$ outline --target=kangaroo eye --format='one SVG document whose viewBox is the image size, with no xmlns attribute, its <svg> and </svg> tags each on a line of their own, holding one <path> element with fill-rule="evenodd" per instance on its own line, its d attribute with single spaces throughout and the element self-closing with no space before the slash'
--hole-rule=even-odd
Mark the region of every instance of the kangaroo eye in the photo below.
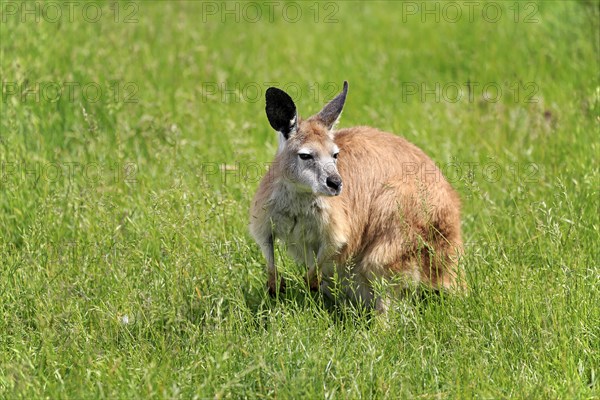
<svg viewBox="0 0 600 400">
<path fill-rule="evenodd" d="M 303 153 L 299 153 L 298 155 L 300 159 L 304 160 L 308 160 L 313 159 L 313 156 L 310 154 Z"/>
<path fill-rule="evenodd" d="M 336 159 L 338 158 L 339 152 L 333 154 L 333 158 Z"/>
</svg>

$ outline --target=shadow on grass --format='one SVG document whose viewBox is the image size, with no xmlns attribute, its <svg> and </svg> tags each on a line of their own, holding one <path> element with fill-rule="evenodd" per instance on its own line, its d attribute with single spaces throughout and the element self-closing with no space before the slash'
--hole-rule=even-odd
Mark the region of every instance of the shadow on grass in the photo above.
<svg viewBox="0 0 600 400">
<path fill-rule="evenodd" d="M 285 291 L 279 293 L 275 296 L 270 296 L 266 287 L 259 289 L 255 287 L 244 292 L 245 305 L 251 313 L 256 326 L 268 329 L 269 325 L 269 317 L 277 313 L 298 312 L 313 314 L 317 318 L 326 319 L 332 324 L 341 326 L 362 327 L 369 329 L 378 316 L 382 316 L 381 312 L 365 307 L 364 304 L 352 302 L 343 295 L 337 296 L 333 299 L 318 291 L 311 291 L 304 282 L 288 282 Z M 418 314 L 422 314 L 431 307 L 439 306 L 447 294 L 424 286 L 402 289 L 392 301 L 392 305 L 386 313 L 388 318 L 408 307 Z"/>
</svg>

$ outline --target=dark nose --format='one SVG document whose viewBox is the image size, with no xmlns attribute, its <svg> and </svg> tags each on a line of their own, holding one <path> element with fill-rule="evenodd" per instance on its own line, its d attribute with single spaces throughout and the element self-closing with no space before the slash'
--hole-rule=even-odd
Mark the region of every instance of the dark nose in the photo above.
<svg viewBox="0 0 600 400">
<path fill-rule="evenodd" d="M 342 184 L 342 180 L 340 176 L 338 175 L 332 175 L 327 178 L 326 181 L 327 186 L 335 191 L 336 193 L 340 191 Z"/>
</svg>

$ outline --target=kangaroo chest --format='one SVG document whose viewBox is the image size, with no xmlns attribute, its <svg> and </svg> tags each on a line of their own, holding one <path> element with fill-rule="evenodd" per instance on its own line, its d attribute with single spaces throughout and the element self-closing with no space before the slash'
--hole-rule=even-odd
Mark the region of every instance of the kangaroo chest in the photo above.
<svg viewBox="0 0 600 400">
<path fill-rule="evenodd" d="M 286 199 L 280 196 L 277 201 L 273 203 L 272 215 L 273 227 L 275 235 L 284 242 L 290 255 L 299 262 L 310 262 L 318 253 L 321 246 L 325 245 L 325 240 L 324 235 L 326 231 L 325 227 L 328 222 L 329 214 L 325 203 L 319 198 L 312 197 L 305 199 Z"/>
</svg>

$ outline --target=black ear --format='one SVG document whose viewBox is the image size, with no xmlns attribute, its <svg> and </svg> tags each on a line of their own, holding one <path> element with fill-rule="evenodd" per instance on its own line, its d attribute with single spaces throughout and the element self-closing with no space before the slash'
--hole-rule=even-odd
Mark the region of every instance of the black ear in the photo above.
<svg viewBox="0 0 600 400">
<path fill-rule="evenodd" d="M 295 104 L 290 96 L 282 90 L 274 87 L 269 87 L 266 92 L 266 113 L 271 126 L 277 131 L 282 133 L 285 138 L 288 139 L 290 134 L 296 130 L 297 124 L 297 116 Z"/>
<path fill-rule="evenodd" d="M 334 126 L 338 119 L 341 113 L 344 106 L 348 89 L 348 82 L 344 80 L 343 88 L 342 92 L 339 94 L 332 100 L 321 110 L 317 116 L 323 123 L 329 130 Z"/>
</svg>

